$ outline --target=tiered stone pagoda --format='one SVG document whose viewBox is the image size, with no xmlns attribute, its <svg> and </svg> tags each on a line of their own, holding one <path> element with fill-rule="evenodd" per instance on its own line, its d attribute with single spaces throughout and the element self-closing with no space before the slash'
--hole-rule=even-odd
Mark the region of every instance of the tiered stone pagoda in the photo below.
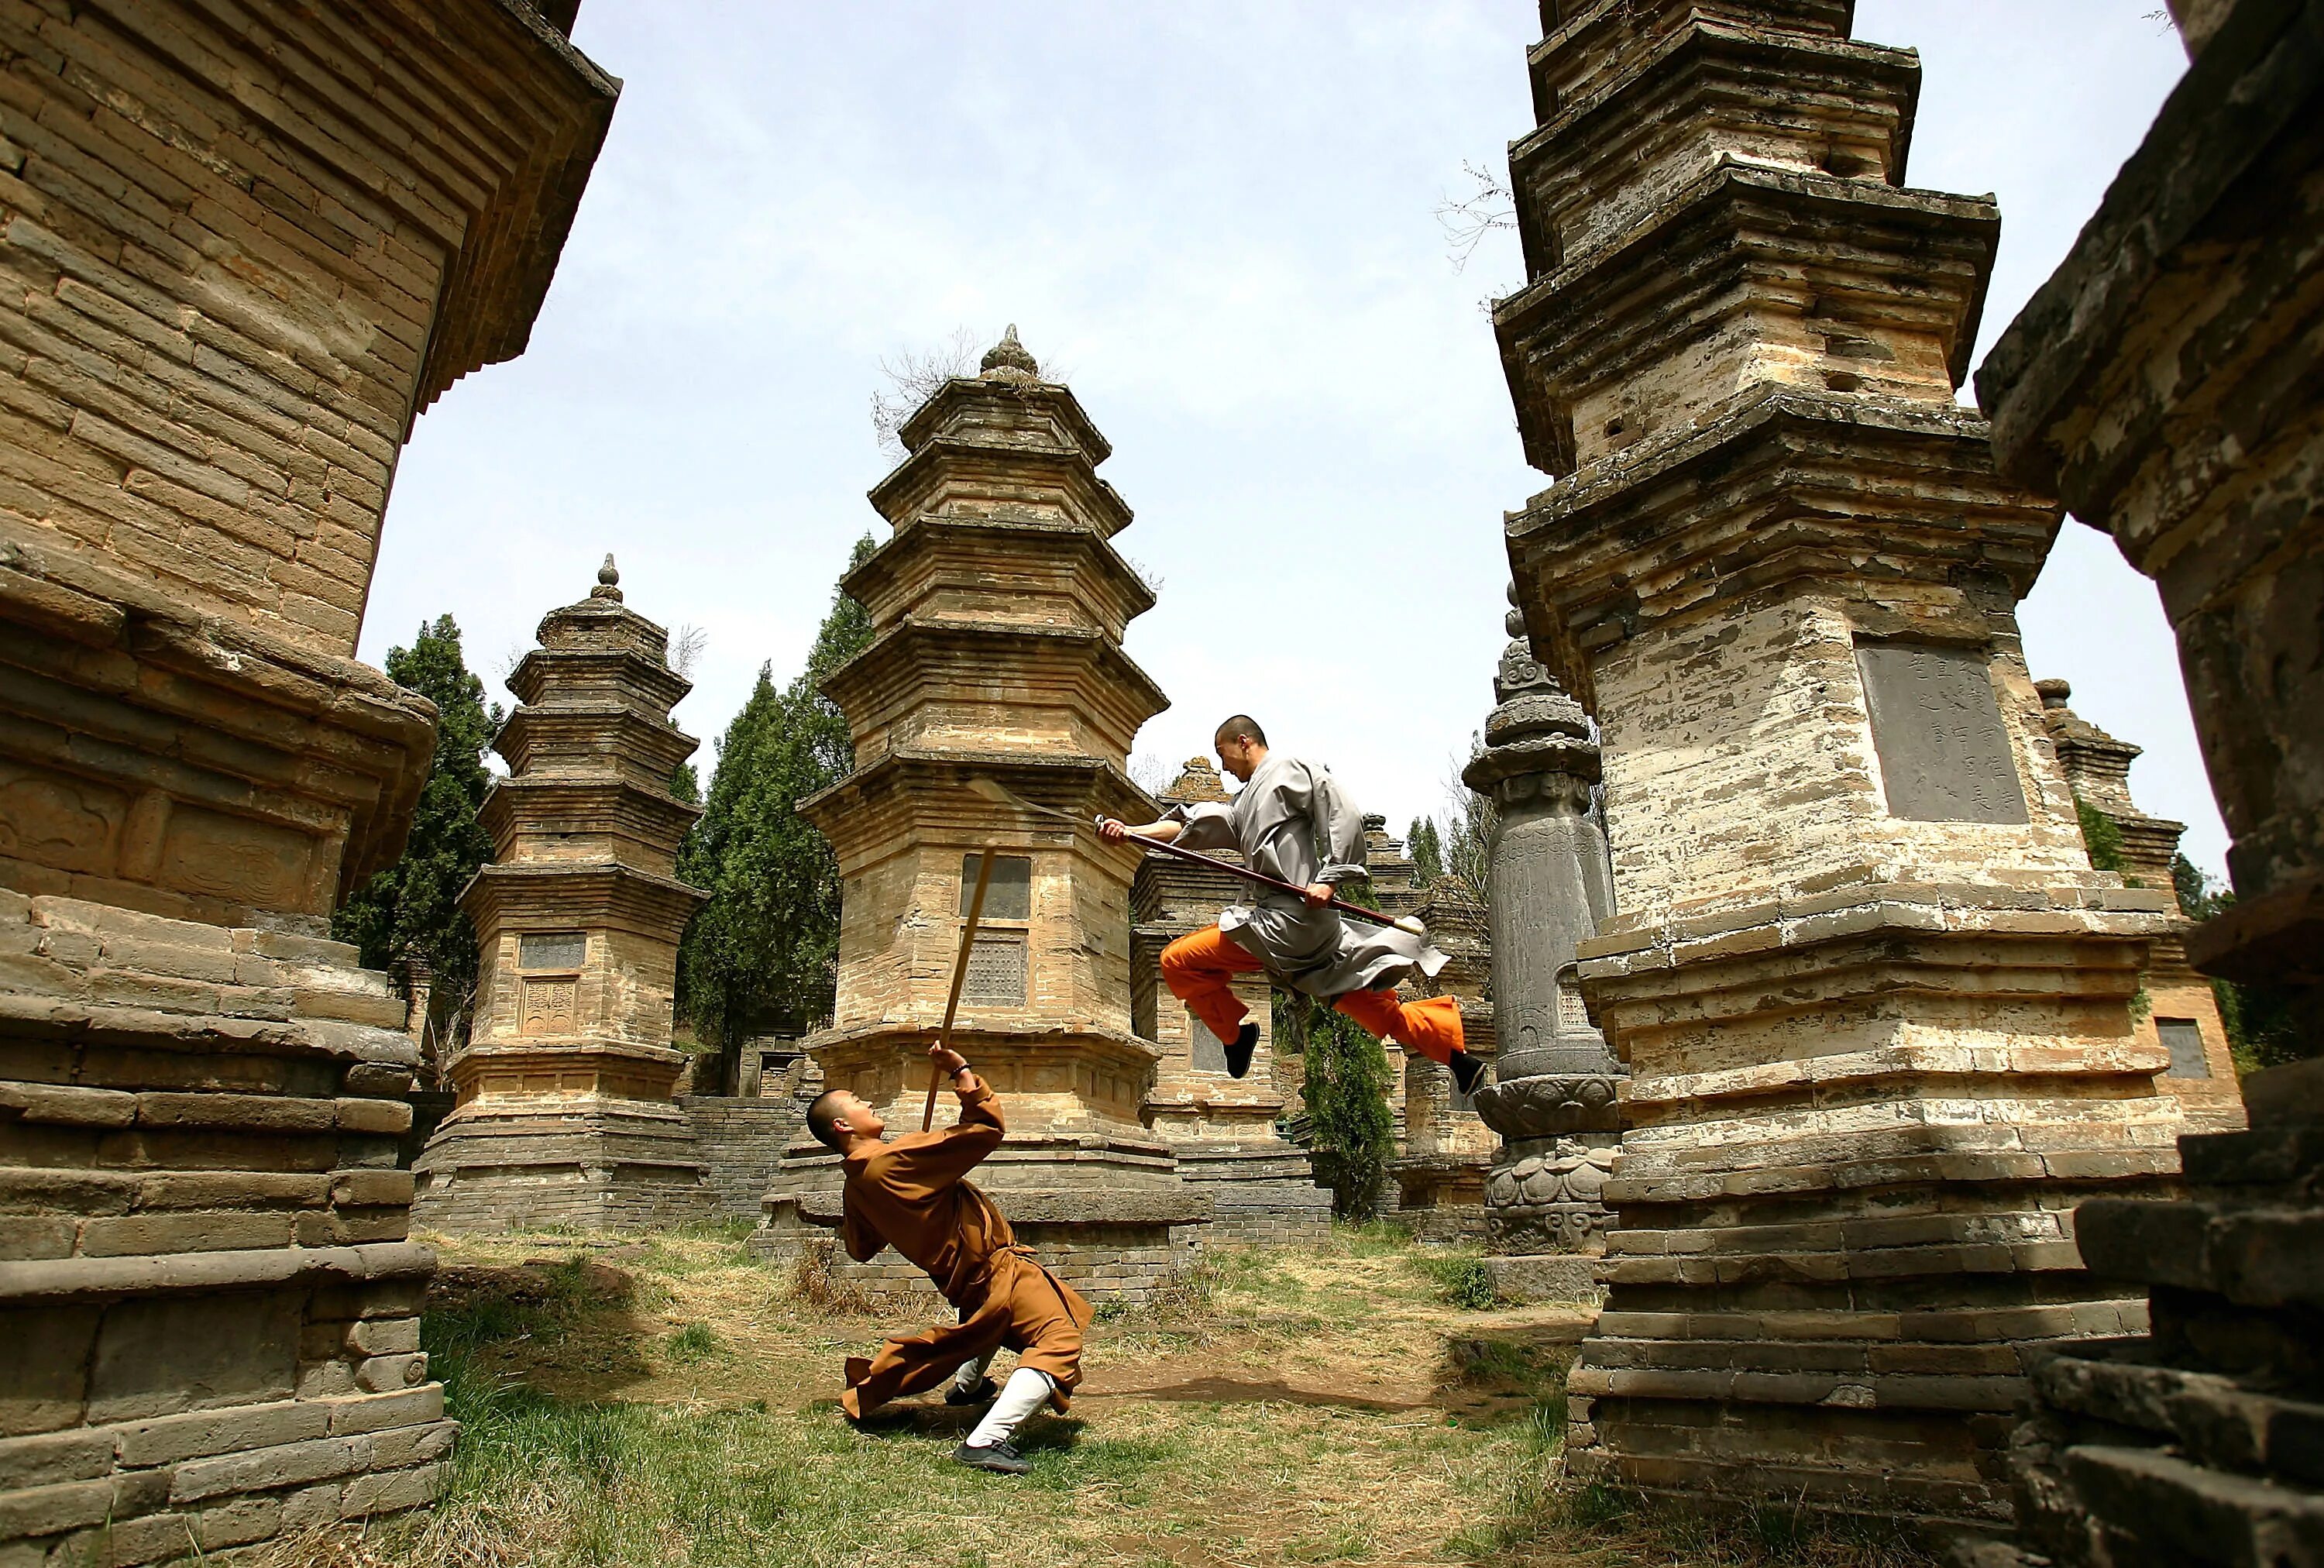
<svg viewBox="0 0 2324 1568">
<path fill-rule="evenodd" d="M 688 1118 L 671 1100 L 687 1057 L 671 1046 L 677 946 L 687 918 L 707 895 L 676 880 L 676 853 L 699 809 L 672 797 L 668 785 L 697 743 L 668 721 L 691 684 L 669 666 L 667 631 L 626 608 L 610 555 L 588 595 L 544 617 L 533 649 L 508 680 L 519 702 L 493 742 L 512 771 L 493 783 L 479 816 L 496 849 L 461 899 L 479 941 L 479 985 L 468 1045 L 447 1064 L 457 1102 L 417 1159 L 414 1213 L 421 1223 L 446 1230 L 503 1230 L 555 1222 L 589 1229 L 669 1224 L 707 1216 L 712 1200 Z"/>
<path fill-rule="evenodd" d="M 1278 1132 L 1277 1123 L 1297 1102 L 1302 1060 L 1275 1051 L 1270 987 L 1263 973 L 1242 977 L 1235 987 L 1260 1033 L 1250 1073 L 1240 1081 L 1228 1076 L 1223 1045 L 1173 995 L 1159 973 L 1159 954 L 1171 941 L 1213 924 L 1225 906 L 1248 900 L 1249 886 L 1229 874 L 1147 851 L 1132 885 L 1132 1016 L 1135 1031 L 1161 1049 L 1156 1080 L 1145 1103 L 1148 1124 L 1173 1143 L 1183 1175 L 1212 1195 L 1211 1239 L 1254 1242 L 1305 1241 L 1329 1232 L 1332 1194 L 1314 1182 L 1307 1153 Z M 1165 805 L 1229 799 L 1215 765 L 1200 756 L 1188 759 L 1176 779 L 1158 798 Z M 1226 850 L 1216 858 L 1239 862 L 1240 855 Z"/>
<path fill-rule="evenodd" d="M 1573 974 L 1574 951 L 1613 909 L 1606 842 L 1589 810 L 1600 756 L 1586 715 L 1519 640 L 1504 650 L 1492 686 L 1499 703 L 1485 722 L 1486 748 L 1464 769 L 1463 782 L 1494 802 L 1494 828 L 1489 849 L 1494 1015 L 1499 1045 L 1493 1084 L 1480 1087 L 1477 1109 L 1503 1140 L 1484 1188 L 1489 1268 L 1499 1295 L 1509 1299 L 1578 1299 L 1595 1291 L 1611 1222 L 1601 1192 L 1620 1143 L 1617 1088 L 1624 1072 L 1587 1016 Z M 1512 610 L 1509 631 L 1523 631 Z"/>
<path fill-rule="evenodd" d="M 1957 404 L 1999 228 L 1992 202 L 1907 189 L 1903 177 L 1920 71 L 1912 53 L 1849 41 L 1848 0 L 1601 0 L 1545 5 L 1547 34 L 1530 54 L 1537 125 L 1510 155 L 1530 282 L 1494 313 L 1527 457 L 1559 480 L 1508 521 L 1508 544 L 1530 642 L 1551 673 L 1600 723 L 1617 910 L 1576 953 L 1583 1004 L 1628 1067 L 1623 1151 L 1603 1192 L 1614 1210 L 1608 1306 L 1571 1376 L 1576 1472 L 1679 1495 L 1830 1504 L 1926 1519 L 2001 1520 L 2011 1511 L 2002 1465 L 2026 1342 L 2135 1329 L 2144 1300 L 2083 1268 L 2068 1217 L 2085 1198 L 2158 1188 L 2177 1171 L 2178 1104 L 2153 1085 L 2168 1059 L 2136 1036 L 2130 1003 L 2170 895 L 2092 871 L 2024 664 L 2014 615 L 2060 525 L 2056 503 L 1996 475 L 1984 421 Z"/>
<path fill-rule="evenodd" d="M 1133 736 L 1167 698 L 1120 650 L 1121 632 L 1155 596 L 1110 542 L 1132 517 L 1096 469 L 1111 450 L 1067 387 L 1046 381 L 1011 328 L 973 377 L 949 380 L 901 428 L 908 456 L 870 494 L 895 532 L 844 581 L 870 615 L 874 641 L 825 686 L 849 718 L 857 770 L 801 807 L 834 844 L 844 885 L 834 1027 L 807 1041 L 831 1087 L 845 1087 L 917 1128 L 929 1074 L 924 1052 L 940 1028 L 980 850 L 1000 851 L 963 992 L 954 1041 L 1004 1100 L 1010 1137 L 979 1174 L 1054 1268 L 1101 1295 L 1138 1296 L 1176 1268 L 1208 1204 L 1181 1179 L 1170 1146 L 1141 1121 L 1160 1051 L 1131 1030 L 1130 889 L 1143 852 L 1096 837 L 1093 814 L 1142 820 L 1155 810 L 1123 771 Z M 781 1250 L 800 1223 L 836 1222 L 838 1158 L 816 1144 L 797 1144 L 770 1188 L 768 1249 Z M 890 1254 L 857 1280 L 866 1289 L 920 1289 L 925 1282 Z M 998 806 L 966 787 L 982 778 L 1070 817 L 1064 821 Z"/>
<path fill-rule="evenodd" d="M 2177 904 L 2173 862 L 2186 825 L 2149 816 L 2138 808 L 2129 791 L 2128 769 L 2143 750 L 2083 720 L 2069 706 L 2071 686 L 2060 678 L 2035 682 L 2043 701 L 2044 724 L 2072 792 L 2112 824 L 2121 840 L 2121 871 L 2135 885 L 2173 890 L 2172 922 L 2151 946 L 2142 982 L 2147 1003 L 2138 1016 L 2139 1037 L 2164 1047 L 2170 1065 L 2156 1085 L 2179 1100 L 2193 1132 L 2234 1130 L 2245 1126 L 2246 1119 L 2231 1049 L 2212 984 L 2188 964 L 2183 938 L 2190 924 Z"/>
<path fill-rule="evenodd" d="M 2023 1520 L 2049 1563 L 2089 1568 L 2311 1564 L 2324 1559 L 2324 60 L 2318 7 L 2255 0 L 2172 0 L 2191 63 L 2062 263 L 1996 345 L 1977 379 L 2002 464 L 2024 483 L 2054 487 L 2076 517 L 2112 535 L 2129 564 L 2154 580 L 2175 633 L 2198 736 L 2227 830 L 2235 904 L 2184 934 L 2186 957 L 2198 973 L 2240 982 L 2280 1016 L 2295 1061 L 2254 1073 L 2241 1084 L 2251 1128 L 2184 1139 L 2185 1196 L 2172 1202 L 2098 1201 L 2076 1216 L 2090 1266 L 2151 1287 L 2152 1334 L 2123 1342 L 2060 1347 L 2036 1358 L 2034 1417 L 2016 1440 Z"/>
<path fill-rule="evenodd" d="M 269 1544 L 426 1504 L 445 1488 L 454 1435 L 418 1322 L 436 1256 L 407 1235 L 412 1181 L 397 1161 L 419 1057 L 389 975 L 328 935 L 334 908 L 402 853 L 438 736 L 432 705 L 355 659 L 390 489 L 412 421 L 456 379 L 522 353 L 612 117 L 619 85 L 570 44 L 576 0 L 227 5 L 145 0 L 114 7 L 7 5 L 1 383 L 8 479 L 0 541 L 0 1563 L 229 1562 L 291 1554 Z"/>
</svg>

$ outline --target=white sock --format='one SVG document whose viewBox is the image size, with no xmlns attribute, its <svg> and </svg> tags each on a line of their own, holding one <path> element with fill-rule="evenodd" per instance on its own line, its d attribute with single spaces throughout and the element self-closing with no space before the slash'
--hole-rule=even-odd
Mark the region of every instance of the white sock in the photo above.
<svg viewBox="0 0 2324 1568">
<path fill-rule="evenodd" d="M 1007 1441 L 1018 1426 L 1049 1397 L 1055 1385 L 1047 1375 L 1038 1370 L 1020 1366 L 1014 1370 L 996 1400 L 965 1441 L 970 1447 L 985 1447 Z"/>
<path fill-rule="evenodd" d="M 982 1355 L 964 1361 L 956 1371 L 954 1380 L 955 1387 L 964 1392 L 973 1391 L 983 1378 L 997 1353 L 997 1348 Z"/>
</svg>

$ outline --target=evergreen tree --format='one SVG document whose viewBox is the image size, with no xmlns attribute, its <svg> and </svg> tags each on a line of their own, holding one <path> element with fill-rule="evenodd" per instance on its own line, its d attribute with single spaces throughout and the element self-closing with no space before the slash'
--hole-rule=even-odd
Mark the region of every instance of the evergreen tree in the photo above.
<svg viewBox="0 0 2324 1568">
<path fill-rule="evenodd" d="M 1304 1047 L 1303 1101 L 1310 1129 L 1309 1155 L 1316 1179 L 1333 1192 L 1335 1216 L 1359 1221 L 1375 1217 L 1380 1210 L 1394 1150 L 1389 1069 L 1381 1042 L 1346 1017 L 1303 994 L 1277 992 L 1274 1012 L 1278 1040 L 1287 1033 Z"/>
<path fill-rule="evenodd" d="M 2312 1053 L 2308 1036 L 2299 1027 L 2292 992 L 2287 990 L 2214 978 L 2211 985 L 2239 1075 L 2305 1059 Z M 2182 853 L 2173 856 L 2172 879 L 2181 909 L 2189 918 L 2199 921 L 2212 918 L 2235 905 L 2233 890 L 2214 883 Z"/>
<path fill-rule="evenodd" d="M 477 956 L 474 929 L 457 907 L 457 897 L 493 851 L 476 815 L 491 779 L 483 759 L 504 715 L 498 705 L 486 706 L 483 683 L 465 664 L 459 627 L 448 613 L 420 627 L 412 646 L 390 650 L 385 672 L 399 684 L 429 698 L 439 709 L 438 745 L 402 857 L 368 880 L 333 917 L 333 936 L 357 945 L 365 966 L 383 969 L 410 956 L 424 959 L 433 970 L 434 992 L 447 1015 L 466 1012 L 476 980 Z"/>
<path fill-rule="evenodd" d="M 779 691 L 764 665 L 753 691 L 720 741 L 702 816 L 680 854 L 680 878 L 712 894 L 688 927 L 679 955 L 678 1008 L 699 1040 L 733 1060 L 745 1034 L 764 1022 L 807 1028 L 828 1013 L 834 1000 L 840 903 L 839 874 L 830 844 L 796 810 L 799 801 L 838 781 L 853 770 L 852 743 L 844 714 L 819 690 L 823 681 L 869 644 L 869 616 L 858 603 L 836 592 L 802 674 Z M 855 546 L 850 568 L 874 548 L 868 536 Z"/>
<path fill-rule="evenodd" d="M 1426 817 L 1413 818 L 1407 835 L 1409 850 L 1414 864 L 1416 884 L 1425 888 L 1444 874 L 1442 840 L 1434 819 Z"/>
</svg>

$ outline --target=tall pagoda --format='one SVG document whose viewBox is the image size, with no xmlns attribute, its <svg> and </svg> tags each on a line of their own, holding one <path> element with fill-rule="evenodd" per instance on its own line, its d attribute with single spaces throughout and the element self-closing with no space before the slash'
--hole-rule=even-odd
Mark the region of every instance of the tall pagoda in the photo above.
<svg viewBox="0 0 2324 1568">
<path fill-rule="evenodd" d="M 848 716 L 855 771 L 800 807 L 834 844 L 844 884 L 838 981 L 832 1027 L 806 1042 L 831 1087 L 848 1089 L 916 1127 L 929 1075 L 925 1054 L 943 1019 L 981 851 L 998 852 L 960 1000 L 954 1042 L 1003 1099 L 1010 1136 L 979 1179 L 1019 1191 L 1010 1217 L 1059 1258 L 1061 1273 L 1131 1295 L 1169 1272 L 1208 1204 L 1186 1189 L 1168 1145 L 1141 1124 L 1160 1051 L 1131 1029 L 1130 890 L 1142 852 L 1096 836 L 1096 813 L 1141 819 L 1155 810 L 1124 770 L 1135 733 L 1168 699 L 1121 649 L 1124 628 L 1156 602 L 1153 592 L 1111 543 L 1132 513 L 1096 469 L 1111 450 L 1068 388 L 1044 379 L 1011 327 L 973 376 L 946 381 L 900 429 L 908 456 L 870 494 L 893 535 L 844 579 L 872 621 L 872 641 L 825 687 Z M 835 1218 L 836 1158 L 807 1143 L 788 1156 L 770 1191 L 770 1221 Z M 997 805 L 968 786 L 986 779 L 1072 821 Z"/>
<path fill-rule="evenodd" d="M 493 742 L 512 773 L 494 781 L 479 815 L 496 851 L 461 897 L 478 939 L 479 977 L 469 1044 L 447 1065 L 458 1100 L 415 1163 L 419 1222 L 447 1230 L 500 1230 L 553 1222 L 589 1229 L 667 1224 L 707 1216 L 711 1201 L 690 1121 L 671 1098 L 687 1057 L 671 1046 L 678 940 L 705 894 L 676 879 L 677 851 L 700 809 L 671 796 L 669 783 L 697 743 L 669 721 L 691 683 L 669 666 L 667 630 L 626 607 L 610 554 L 586 597 L 549 613 L 508 684 L 520 701 Z"/>
<path fill-rule="evenodd" d="M 1852 41 L 1849 0 L 1547 0 L 1530 63 L 1536 125 L 1510 152 L 1528 281 L 1493 317 L 1528 459 L 1557 479 L 1507 524 L 1525 630 L 1549 673 L 1600 720 L 1616 909 L 1577 948 L 1582 1000 L 1626 1066 L 1623 1147 L 1608 1182 L 1609 1302 L 1573 1370 L 1571 1463 L 1582 1474 L 1689 1497 L 1781 1498 L 1928 1519 L 1998 1521 L 2011 1513 L 2003 1466 L 2027 1343 L 2135 1330 L 2146 1309 L 2133 1289 L 2083 1268 L 2071 1216 L 2085 1199 L 2154 1190 L 2175 1175 L 2178 1105 L 2153 1084 L 2168 1058 L 2135 1030 L 2131 1003 L 2169 895 L 2091 869 L 2014 618 L 2060 526 L 2058 503 L 1997 474 L 1985 421 L 1958 404 L 2000 227 L 1992 200 L 1911 189 L 1904 177 L 1921 70 L 1913 52 Z"/>
</svg>

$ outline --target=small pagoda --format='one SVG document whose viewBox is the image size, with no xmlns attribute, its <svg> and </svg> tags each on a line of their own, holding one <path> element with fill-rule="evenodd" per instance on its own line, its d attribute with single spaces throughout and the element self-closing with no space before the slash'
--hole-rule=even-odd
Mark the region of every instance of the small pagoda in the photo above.
<svg viewBox="0 0 2324 1568">
<path fill-rule="evenodd" d="M 441 1230 L 506 1230 L 553 1222 L 591 1229 L 669 1224 L 706 1216 L 712 1203 L 689 1120 L 671 1097 L 688 1058 L 671 1045 L 678 941 L 705 893 L 676 879 L 676 854 L 699 808 L 674 798 L 669 785 L 697 744 L 668 717 L 691 684 L 668 665 L 668 632 L 626 607 L 610 554 L 586 597 L 549 613 L 508 685 L 520 701 L 493 742 L 512 771 L 493 783 L 479 815 L 496 851 L 461 897 L 479 942 L 479 977 L 469 1044 L 447 1064 L 456 1102 L 415 1163 L 417 1222 Z"/>
<path fill-rule="evenodd" d="M 1010 1216 L 1061 1272 L 1102 1294 L 1138 1296 L 1174 1271 L 1209 1204 L 1182 1180 L 1169 1144 L 1142 1125 L 1160 1051 L 1131 1029 L 1130 890 L 1142 852 L 1097 837 L 1094 815 L 1145 819 L 1157 810 L 1124 771 L 1135 733 L 1168 699 L 1120 647 L 1126 624 L 1155 604 L 1153 592 L 1111 543 L 1132 513 L 1096 469 L 1111 450 L 1068 388 L 1045 379 L 1011 327 L 973 376 L 947 381 L 901 427 L 907 457 L 869 495 L 894 533 L 843 581 L 872 620 L 872 642 L 825 686 L 850 722 L 856 770 L 800 807 L 834 844 L 844 884 L 834 1024 L 806 1042 L 831 1087 L 844 1087 L 917 1128 L 928 1076 L 925 1053 L 942 1023 L 981 851 L 997 855 L 964 980 L 954 1041 L 1003 1098 L 1010 1135 L 978 1179 L 1013 1193 Z M 788 1248 L 801 1226 L 836 1222 L 837 1157 L 805 1141 L 789 1150 L 770 1189 L 768 1250 Z M 920 1289 L 917 1275 L 878 1263 L 854 1281 L 872 1293 Z M 969 787 L 985 779 L 1062 817 L 998 806 Z"/>
</svg>

